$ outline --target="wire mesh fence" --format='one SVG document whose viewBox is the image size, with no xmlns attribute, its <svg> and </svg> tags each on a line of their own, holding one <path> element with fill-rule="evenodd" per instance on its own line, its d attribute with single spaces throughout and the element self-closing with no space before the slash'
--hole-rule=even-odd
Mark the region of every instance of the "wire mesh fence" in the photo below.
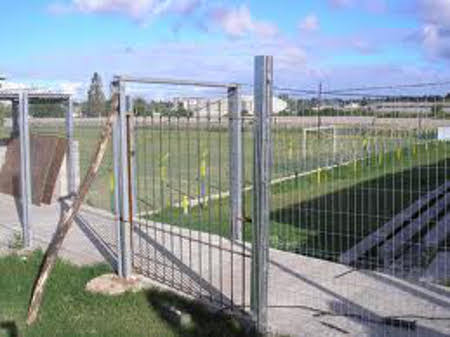
<svg viewBox="0 0 450 337">
<path fill-rule="evenodd" d="M 111 142 L 99 173 L 90 190 L 78 222 L 96 240 L 108 247 L 120 269 L 129 247 L 132 270 L 186 294 L 211 301 L 223 308 L 253 310 L 255 304 L 267 310 L 269 323 L 279 332 L 306 335 L 348 334 L 359 336 L 444 336 L 449 334 L 450 301 L 449 208 L 450 101 L 446 95 L 450 90 L 449 84 L 444 82 L 396 86 L 317 90 L 274 87 L 273 98 L 267 90 L 264 109 L 271 110 L 269 135 L 263 133 L 256 101 L 263 101 L 256 93 L 259 86 L 217 85 L 180 81 L 118 79 L 120 107 Z M 50 119 L 35 115 L 29 120 L 30 138 L 55 139 L 64 143 L 59 169 L 48 167 L 46 171 L 58 173 L 52 195 L 45 194 L 46 186 L 42 185 L 42 194 L 51 202 L 69 194 L 66 169 L 75 172 L 76 186 L 91 162 L 104 120 L 95 118 L 74 119 L 72 132 L 65 116 Z M 255 248 L 269 251 L 267 275 L 257 274 L 254 268 Z M 270 204 L 261 210 L 258 198 L 263 199 L 263 186 L 270 188 Z M 73 141 L 72 164 L 67 165 L 67 141 Z M 261 166 L 261 152 L 271 153 L 267 167 Z M 15 128 L 0 124 L 0 138 Z M 32 167 L 44 158 L 31 151 Z M 262 292 L 268 297 L 268 303 L 254 301 Z M 260 221 L 264 210 L 270 212 L 270 222 Z M 267 248 L 264 235 L 260 236 L 262 225 L 268 231 Z M 259 174 L 262 168 L 271 173 L 267 180 Z M 255 286 L 256 282 L 265 283 L 269 290 Z M 260 149 L 263 140 L 268 148 Z"/>
<path fill-rule="evenodd" d="M 74 118 L 72 104 L 69 96 L 65 95 L 49 99 L 41 99 L 31 102 L 29 109 L 30 155 L 32 202 L 36 206 L 58 205 L 61 210 L 68 209 L 74 195 L 78 192 L 78 188 L 91 163 L 102 128 L 105 121 L 97 118 Z M 81 230 L 89 239 L 105 256 L 111 262 L 116 259 L 117 251 L 117 237 L 114 225 L 115 219 L 112 147 L 110 143 L 98 174 L 90 189 L 81 213 L 76 218 L 77 224 Z M 54 105 L 61 110 L 59 114 L 54 113 L 55 108 L 49 105 Z M 48 111 L 52 107 L 52 117 L 48 117 Z M 39 236 L 39 230 L 35 233 Z"/>
<path fill-rule="evenodd" d="M 230 142 L 230 126 L 232 118 L 229 108 L 229 97 L 226 86 L 219 89 L 206 89 L 196 85 L 193 90 L 166 85 L 164 99 L 154 102 L 143 112 L 134 104 L 134 112 L 138 114 L 133 123 L 133 151 L 135 160 L 133 166 L 136 216 L 134 226 L 136 235 L 132 236 L 133 265 L 135 270 L 187 294 L 207 299 L 223 307 L 242 308 L 249 306 L 249 290 L 250 254 L 247 245 L 231 241 L 230 188 Z M 127 86 L 127 94 L 137 101 L 136 95 L 150 95 L 155 86 L 134 84 Z M 250 157 L 250 136 L 247 125 L 239 134 L 243 141 L 244 152 Z M 251 168 L 251 161 L 243 163 L 243 172 Z M 202 90 L 202 97 L 194 90 Z M 246 172 L 248 184 L 250 180 L 250 174 Z M 192 97 L 192 90 L 198 95 Z"/>
<path fill-rule="evenodd" d="M 443 111 L 448 105 L 445 100 L 428 102 L 428 98 L 414 98 L 397 103 L 407 93 L 399 92 L 396 96 L 365 101 L 363 92 L 357 101 L 354 96 L 339 96 L 340 100 L 324 97 L 321 108 L 318 102 L 311 105 L 308 111 L 286 111 L 287 114 L 308 113 L 317 116 L 275 117 L 273 122 L 274 144 L 274 171 L 283 171 L 282 176 L 293 178 L 273 186 L 273 222 L 283 224 L 274 235 L 273 240 L 280 248 L 335 260 L 342 253 L 400 212 L 421 196 L 443 184 L 447 178 L 446 161 L 448 154 L 448 144 L 443 134 L 448 122 Z M 298 241 L 282 239 L 292 237 L 291 230 L 295 230 Z M 298 101 L 304 99 L 294 96 L 288 100 Z M 294 225 L 290 230 L 288 223 Z M 297 226 L 303 222 L 306 226 Z M 274 230 L 279 226 L 273 225 Z"/>
<path fill-rule="evenodd" d="M 372 336 L 433 336 L 448 333 L 447 323 L 436 323 L 437 318 L 449 317 L 449 291 L 440 292 L 438 287 L 448 285 L 449 276 L 448 173 L 449 142 L 447 136 L 450 102 L 444 99 L 449 87 L 426 85 L 421 86 L 393 88 L 368 89 L 361 88 L 312 94 L 301 90 L 285 88 L 275 90 L 277 96 L 284 98 L 287 103 L 283 116 L 273 117 L 272 125 L 274 153 L 273 160 L 274 172 L 281 171 L 286 180 L 272 184 L 271 201 L 270 246 L 278 250 L 298 254 L 304 258 L 295 263 L 278 263 L 284 259 L 273 250 L 272 275 L 281 271 L 295 277 L 297 284 L 295 296 L 280 293 L 274 285 L 269 285 L 269 297 L 275 314 L 295 309 L 300 318 L 298 328 L 305 334 L 320 331 Z"/>
</svg>

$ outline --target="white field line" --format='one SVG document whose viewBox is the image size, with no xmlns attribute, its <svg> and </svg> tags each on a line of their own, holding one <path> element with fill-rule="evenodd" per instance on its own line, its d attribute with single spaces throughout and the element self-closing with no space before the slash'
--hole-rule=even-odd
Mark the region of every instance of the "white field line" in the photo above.
<svg viewBox="0 0 450 337">
<path fill-rule="evenodd" d="M 273 185 L 277 184 L 294 179 L 302 177 L 316 173 L 320 170 L 321 171 L 330 170 L 339 166 L 344 166 L 363 160 L 364 158 L 359 159 L 345 162 L 315 169 L 298 174 L 294 174 L 287 176 L 282 177 L 271 180 L 270 184 Z M 223 192 L 214 194 L 210 196 L 195 198 L 189 198 L 189 208 L 192 208 L 201 204 L 207 203 L 211 201 L 217 200 L 222 198 L 226 198 L 230 196 L 230 191 L 225 191 Z M 137 219 L 150 216 L 158 213 L 162 210 L 161 208 L 155 210 L 137 213 L 136 217 L 139 218 Z M 252 184 L 242 189 L 243 192 L 251 191 L 253 188 Z M 178 208 L 182 207 L 182 203 L 178 202 L 170 206 L 173 208 Z"/>
</svg>

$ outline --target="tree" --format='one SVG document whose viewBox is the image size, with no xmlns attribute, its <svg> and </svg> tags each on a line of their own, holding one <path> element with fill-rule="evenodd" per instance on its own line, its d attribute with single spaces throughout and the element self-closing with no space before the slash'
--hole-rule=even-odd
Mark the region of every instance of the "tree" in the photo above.
<svg viewBox="0 0 450 337">
<path fill-rule="evenodd" d="M 11 106 L 8 106 L 2 103 L 0 103 L 0 126 L 3 126 L 4 124 L 4 119 L 11 116 Z"/>
<path fill-rule="evenodd" d="M 137 116 L 150 116 L 152 115 L 152 111 L 150 109 L 149 105 L 145 99 L 140 97 L 138 97 L 133 100 L 134 111 L 136 115 Z"/>
<path fill-rule="evenodd" d="M 34 117 L 41 118 L 42 118 L 49 117 L 47 118 L 56 117 L 64 117 L 65 115 L 65 108 L 63 103 L 56 103 L 42 102 L 38 102 L 40 103 L 35 103 L 30 105 L 30 115 Z"/>
<path fill-rule="evenodd" d="M 103 88 L 101 78 L 99 74 L 95 72 L 91 80 L 91 84 L 88 93 L 88 98 L 87 111 L 85 111 L 86 115 L 90 117 L 97 117 L 95 116 L 102 117 L 105 113 L 106 107 L 105 96 L 103 92 Z"/>
</svg>

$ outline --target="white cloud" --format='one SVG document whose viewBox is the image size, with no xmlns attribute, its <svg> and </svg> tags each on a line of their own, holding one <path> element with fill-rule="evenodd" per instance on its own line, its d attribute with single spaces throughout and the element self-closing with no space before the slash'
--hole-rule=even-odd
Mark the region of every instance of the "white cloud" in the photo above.
<svg viewBox="0 0 450 337">
<path fill-rule="evenodd" d="M 426 51 L 431 57 L 435 57 L 450 58 L 450 0 L 435 0 L 431 1 L 427 0 L 418 0 L 417 7 L 417 12 L 419 17 L 423 23 L 421 29 L 416 35 Z"/>
<path fill-rule="evenodd" d="M 366 0 L 365 4 L 366 8 L 369 12 L 380 14 L 384 13 L 387 11 L 388 7 L 386 0 Z"/>
<path fill-rule="evenodd" d="M 352 8 L 361 8 L 370 12 L 374 13 L 378 13 L 378 14 L 386 12 L 387 8 L 387 0 L 328 0 L 329 5 L 333 8 L 339 9 Z"/>
<path fill-rule="evenodd" d="M 234 8 L 224 8 L 216 9 L 212 14 L 214 19 L 218 22 L 220 26 L 226 34 L 232 37 L 242 37 L 254 32 L 261 37 L 272 37 L 276 35 L 278 31 L 277 27 L 272 23 L 264 21 L 260 21 L 253 19 L 248 7 L 242 4 L 240 7 Z"/>
<path fill-rule="evenodd" d="M 167 13 L 186 13 L 191 11 L 201 4 L 201 0 L 72 0 L 68 6 L 58 2 L 51 4 L 48 8 L 51 13 L 58 14 L 64 14 L 70 12 L 95 13 L 115 13 L 122 14 L 138 21 L 146 20 L 154 16 L 155 16 Z"/>
<path fill-rule="evenodd" d="M 299 27 L 301 30 L 306 31 L 312 32 L 313 31 L 318 31 L 320 28 L 320 23 L 318 18 L 315 14 L 311 14 L 307 16 L 300 22 Z"/>
<path fill-rule="evenodd" d="M 328 1 L 331 6 L 335 8 L 343 8 L 350 7 L 353 3 L 355 1 L 351 0 L 330 0 Z"/>
<path fill-rule="evenodd" d="M 372 43 L 369 41 L 358 37 L 350 41 L 350 45 L 356 50 L 360 53 L 363 54 L 367 55 L 372 54 L 378 51 L 377 46 Z"/>
<path fill-rule="evenodd" d="M 419 4 L 418 8 L 420 14 L 426 22 L 438 25 L 450 25 L 450 0 L 418 0 L 418 4 Z"/>
</svg>

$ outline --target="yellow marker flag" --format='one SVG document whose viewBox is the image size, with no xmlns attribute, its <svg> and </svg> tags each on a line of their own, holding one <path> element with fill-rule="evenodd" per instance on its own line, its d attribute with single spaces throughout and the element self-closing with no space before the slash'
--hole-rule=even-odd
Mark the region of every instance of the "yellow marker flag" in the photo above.
<svg viewBox="0 0 450 337">
<path fill-rule="evenodd" d="M 112 193 L 114 192 L 115 184 L 115 180 L 114 173 L 115 172 L 111 171 L 110 176 L 109 183 L 110 181 L 110 192 Z"/>
<path fill-rule="evenodd" d="M 320 167 L 317 171 L 317 183 L 320 184 L 321 182 L 321 173 L 322 169 Z"/>
<path fill-rule="evenodd" d="M 288 150 L 288 156 L 289 160 L 292 160 L 293 156 L 293 141 L 291 140 L 289 141 Z"/>
<path fill-rule="evenodd" d="M 187 213 L 188 215 L 189 209 L 189 200 L 187 196 L 184 196 L 182 202 L 183 213 L 186 215 Z"/>
<path fill-rule="evenodd" d="M 400 161 L 402 157 L 402 148 L 400 147 L 398 147 L 396 153 L 396 157 L 398 161 Z"/>
<path fill-rule="evenodd" d="M 115 180 L 114 173 L 115 172 L 111 171 L 109 179 L 110 197 L 110 208 L 113 213 L 115 209 L 115 196 L 114 192 L 115 188 Z"/>
<path fill-rule="evenodd" d="M 384 153 L 380 151 L 379 153 L 378 160 L 380 166 L 381 166 L 383 165 Z"/>
<path fill-rule="evenodd" d="M 205 150 L 202 154 L 201 158 L 200 171 L 200 175 L 202 178 L 206 177 L 207 166 L 206 165 L 206 159 L 208 152 L 206 151 Z"/>
<path fill-rule="evenodd" d="M 363 141 L 363 149 L 366 150 L 367 150 L 368 146 L 368 140 L 366 137 Z"/>
<path fill-rule="evenodd" d="M 167 168 L 166 166 L 162 166 L 161 169 L 161 179 L 164 183 L 167 179 Z"/>
<path fill-rule="evenodd" d="M 200 174 L 202 178 L 206 177 L 206 160 L 204 159 L 202 159 L 200 167 Z"/>
<path fill-rule="evenodd" d="M 161 168 L 161 179 L 164 183 L 167 179 L 167 163 L 170 155 L 171 154 L 167 153 L 161 158 L 161 164 L 160 162 Z"/>
</svg>

